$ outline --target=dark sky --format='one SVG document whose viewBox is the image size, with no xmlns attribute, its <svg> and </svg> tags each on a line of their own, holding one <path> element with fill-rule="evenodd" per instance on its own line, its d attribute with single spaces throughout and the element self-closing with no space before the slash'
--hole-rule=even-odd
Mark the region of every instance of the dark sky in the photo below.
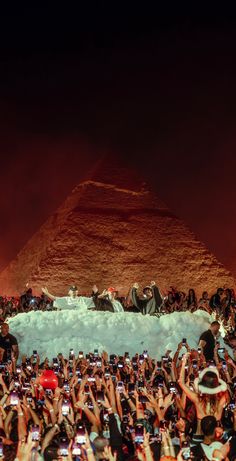
<svg viewBox="0 0 236 461">
<path fill-rule="evenodd" d="M 216 255 L 225 264 L 236 272 L 236 215 L 235 211 L 236 191 L 235 179 L 236 163 L 236 69 L 235 65 L 236 37 L 234 16 L 221 10 L 212 12 L 193 11 L 155 10 L 142 2 L 139 7 L 133 2 L 94 2 L 86 2 L 86 9 L 73 9 L 67 6 L 19 8 L 14 11 L 2 10 L 0 17 L 0 195 L 0 236 L 1 242 L 0 267 L 6 265 L 17 253 L 30 237 L 63 200 L 96 160 L 105 152 L 128 160 L 129 164 L 140 171 L 170 208 L 185 221 Z"/>
</svg>

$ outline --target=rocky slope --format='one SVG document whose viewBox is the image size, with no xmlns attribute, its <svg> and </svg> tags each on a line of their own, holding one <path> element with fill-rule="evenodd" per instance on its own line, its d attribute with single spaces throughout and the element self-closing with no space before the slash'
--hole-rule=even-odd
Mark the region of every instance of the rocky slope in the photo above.
<svg viewBox="0 0 236 461">
<path fill-rule="evenodd" d="M 155 280 L 164 292 L 170 285 L 186 290 L 190 287 L 195 287 L 199 295 L 206 288 L 213 292 L 218 286 L 234 286 L 235 282 L 232 276 L 194 235 L 183 222 L 171 213 L 168 209 L 136 176 L 132 171 L 118 167 L 113 167 L 105 162 L 90 177 L 79 184 L 61 206 L 46 222 L 0 275 L 0 292 L 6 294 L 21 293 L 27 281 L 35 292 L 40 292 L 42 286 L 47 285 L 51 292 L 60 295 L 66 293 L 69 285 L 76 283 L 79 287 L 81 293 L 89 293 L 94 282 L 102 289 L 107 286 L 116 286 L 122 294 L 126 294 L 131 284 L 136 280 L 142 285 Z"/>
</svg>

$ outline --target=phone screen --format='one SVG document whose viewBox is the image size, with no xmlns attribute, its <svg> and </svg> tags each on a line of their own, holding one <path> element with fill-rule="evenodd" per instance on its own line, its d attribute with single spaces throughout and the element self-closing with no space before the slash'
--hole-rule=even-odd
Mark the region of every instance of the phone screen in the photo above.
<svg viewBox="0 0 236 461">
<path fill-rule="evenodd" d="M 135 431 L 135 443 L 143 443 L 144 439 L 144 431 L 143 426 L 136 426 Z"/>
<path fill-rule="evenodd" d="M 77 444 L 84 444 L 86 443 L 85 430 L 82 426 L 81 428 L 78 428 L 77 431 L 75 439 Z"/>
</svg>

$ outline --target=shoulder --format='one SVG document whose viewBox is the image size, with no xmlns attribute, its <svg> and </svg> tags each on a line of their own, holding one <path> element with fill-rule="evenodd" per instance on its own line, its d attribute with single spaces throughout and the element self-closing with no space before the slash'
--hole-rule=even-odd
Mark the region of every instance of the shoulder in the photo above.
<svg viewBox="0 0 236 461">
<path fill-rule="evenodd" d="M 13 344 L 18 344 L 17 341 L 16 337 L 14 335 L 10 334 L 9 333 L 9 337 L 11 344 L 15 345 Z"/>
<path fill-rule="evenodd" d="M 201 334 L 200 339 L 203 339 L 208 338 L 210 333 L 211 333 L 210 330 L 207 330 L 205 331 Z"/>
</svg>

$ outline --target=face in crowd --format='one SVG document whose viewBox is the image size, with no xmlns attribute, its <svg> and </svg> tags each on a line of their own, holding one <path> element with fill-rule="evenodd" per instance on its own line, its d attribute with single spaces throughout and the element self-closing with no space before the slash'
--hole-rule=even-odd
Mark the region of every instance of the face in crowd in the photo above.
<svg viewBox="0 0 236 461">
<path fill-rule="evenodd" d="M 9 325 L 5 323 L 3 323 L 1 327 L 1 334 L 3 337 L 7 336 L 7 335 L 9 332 Z"/>
<path fill-rule="evenodd" d="M 77 290 L 73 289 L 70 289 L 68 293 L 68 295 L 72 298 L 76 298 L 78 295 L 78 290 L 76 289 Z"/>
<path fill-rule="evenodd" d="M 149 288 L 145 288 L 144 290 L 144 294 L 147 298 L 151 299 L 153 295 L 152 290 Z"/>
</svg>

